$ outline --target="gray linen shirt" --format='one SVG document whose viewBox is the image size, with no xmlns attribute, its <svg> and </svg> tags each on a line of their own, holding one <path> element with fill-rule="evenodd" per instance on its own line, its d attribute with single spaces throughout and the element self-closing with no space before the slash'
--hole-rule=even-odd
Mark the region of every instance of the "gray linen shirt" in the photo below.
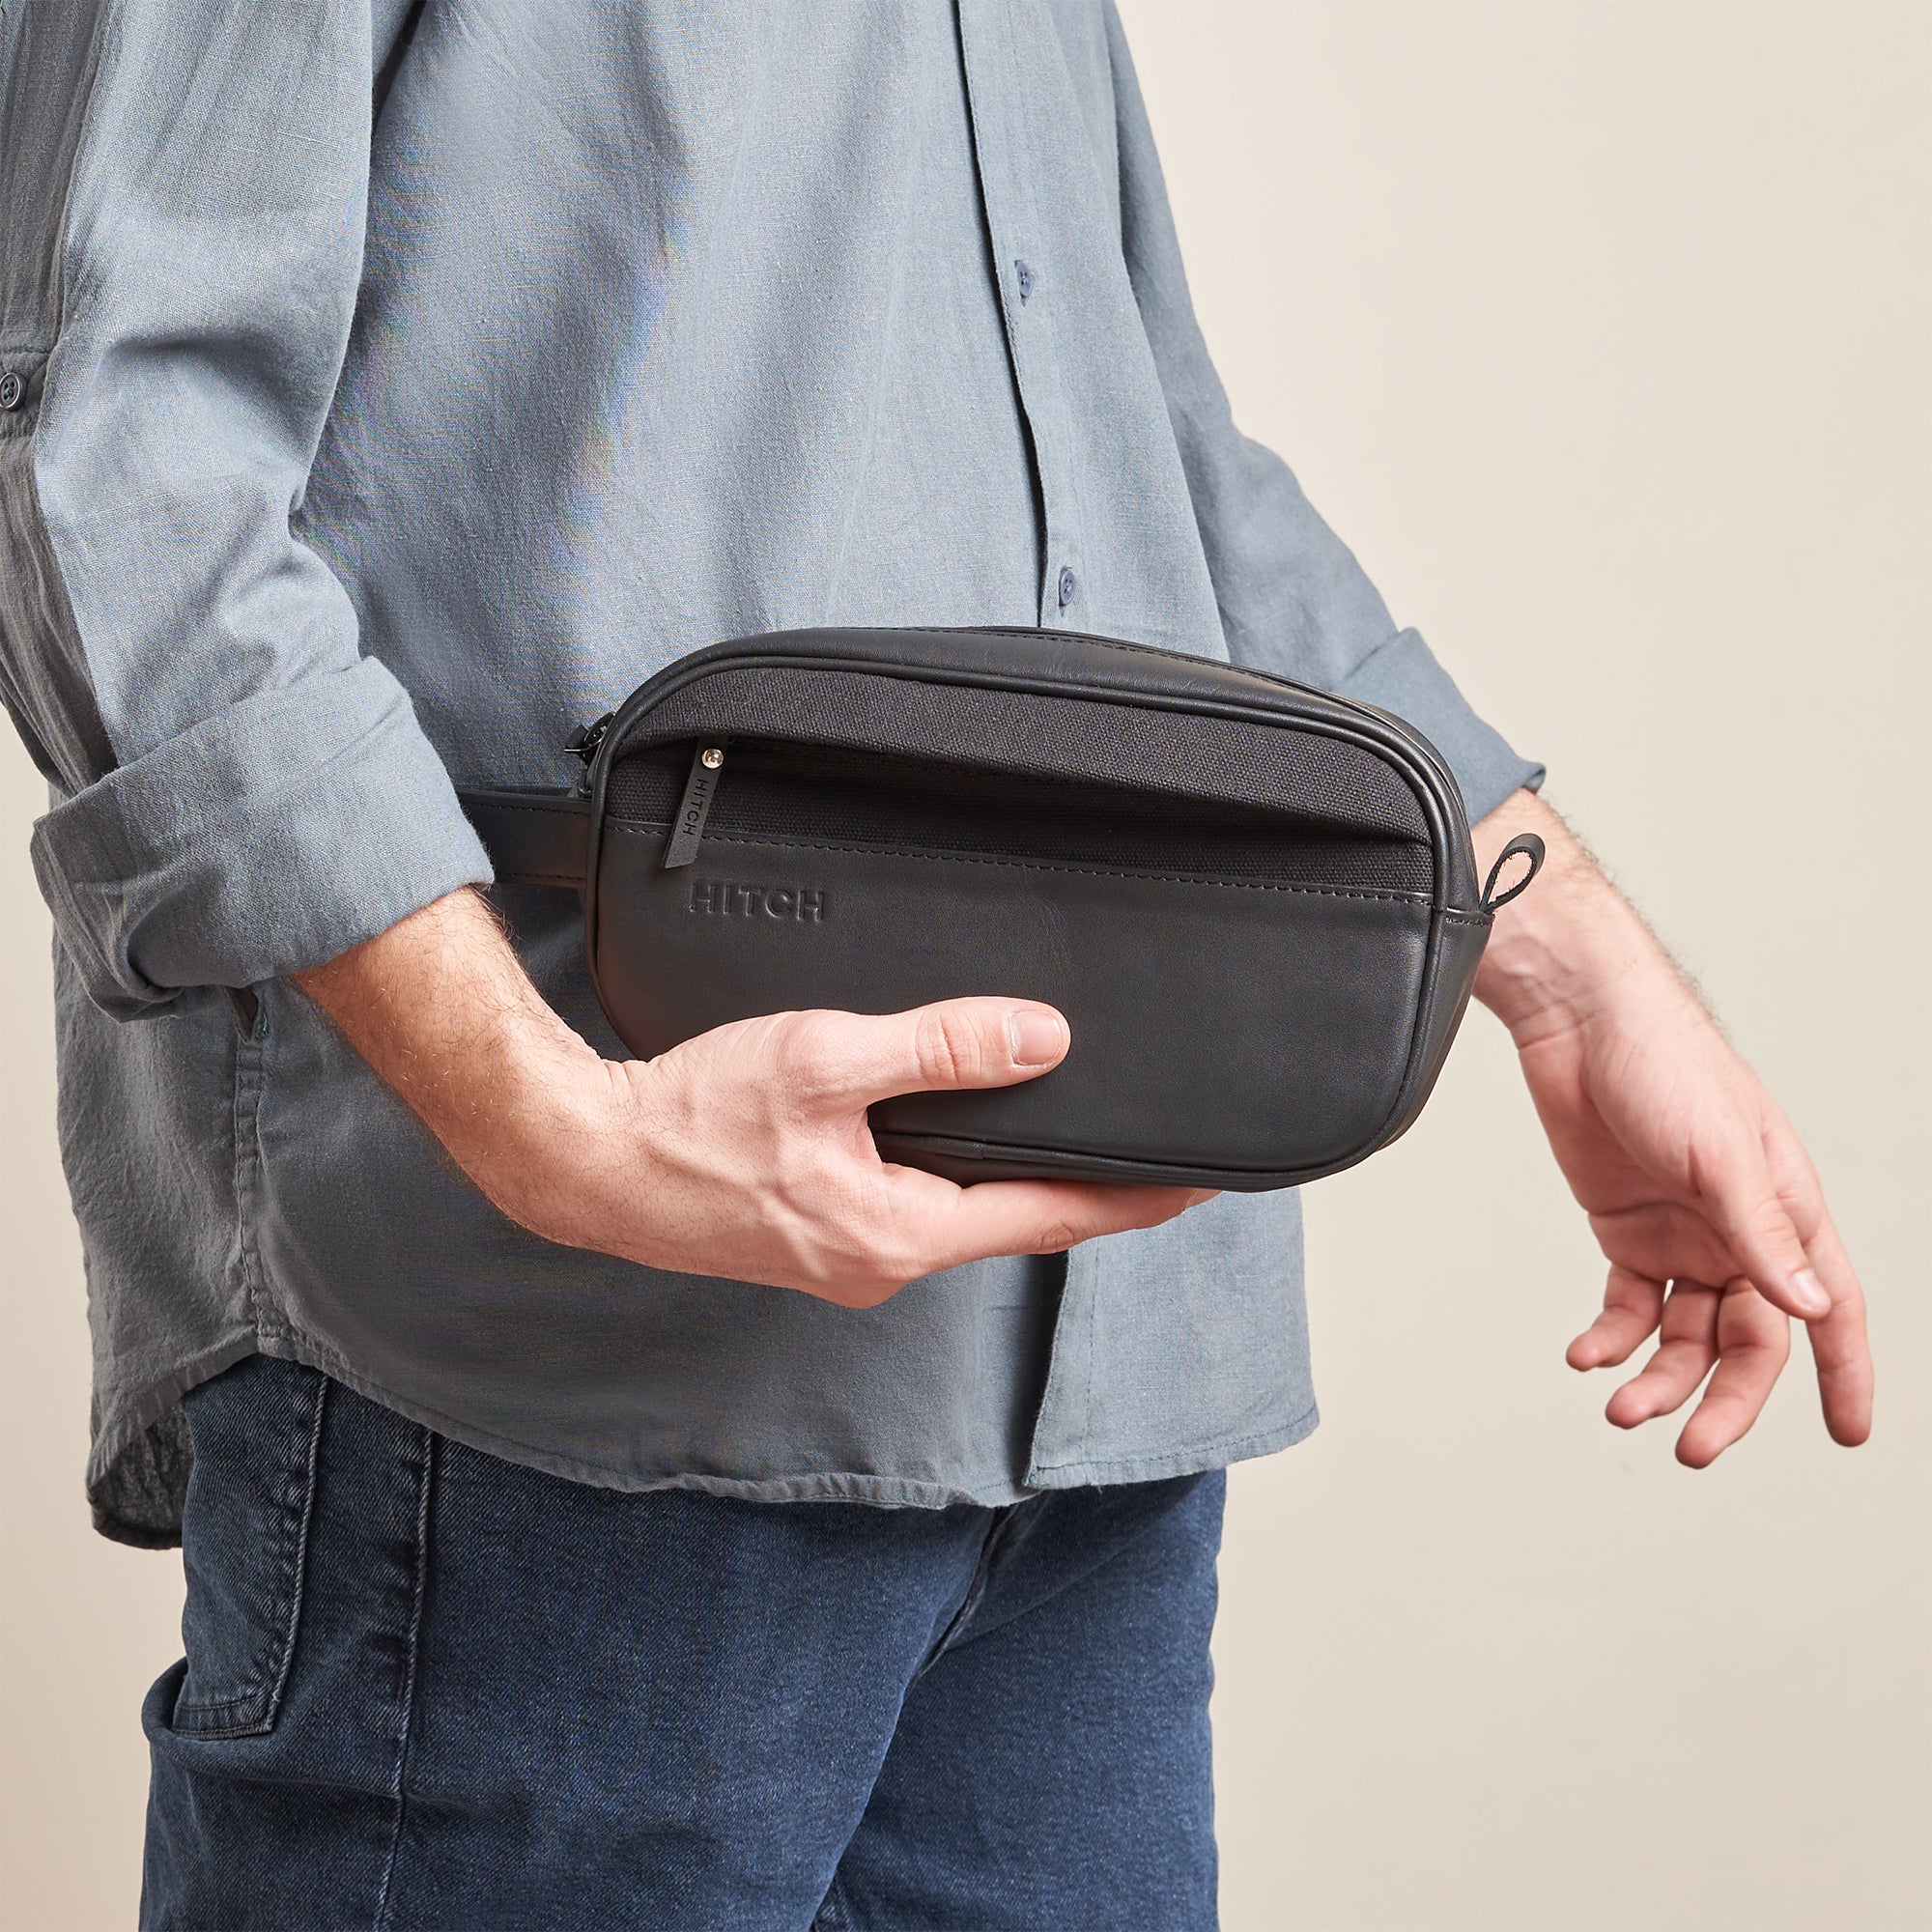
<svg viewBox="0 0 1932 1932">
<path fill-rule="evenodd" d="M 1017 1260 L 929 1278 L 863 1314 L 758 1285 L 675 1276 L 540 1242 L 496 1213 L 286 978 L 490 871 L 452 781 L 567 782 L 569 732 L 678 654 L 722 638 L 794 624 L 1000 624 L 1079 628 L 1267 668 L 1402 713 L 1444 751 L 1476 816 L 1537 775 L 1465 703 L 1271 455 L 1238 436 L 1194 321 L 1151 140 L 1117 18 L 1100 0 L 852 0 L 695 7 L 639 0 L 12 0 L 0 26 L 0 693 L 55 793 L 32 849 L 56 925 L 64 1151 L 87 1257 L 98 1380 L 90 1487 L 103 1529 L 139 1542 L 173 1534 L 185 1466 L 179 1396 L 251 1350 L 299 1358 L 470 1444 L 592 1483 L 925 1505 L 1189 1472 L 1283 1446 L 1312 1428 L 1295 1196 L 1225 1197 L 1162 1229 L 1082 1245 L 1059 1281 Z M 503 892 L 536 982 L 575 1026 L 616 1053 L 585 981 L 574 900 Z M 261 1004 L 245 1037 L 220 989 L 248 986 Z"/>
</svg>

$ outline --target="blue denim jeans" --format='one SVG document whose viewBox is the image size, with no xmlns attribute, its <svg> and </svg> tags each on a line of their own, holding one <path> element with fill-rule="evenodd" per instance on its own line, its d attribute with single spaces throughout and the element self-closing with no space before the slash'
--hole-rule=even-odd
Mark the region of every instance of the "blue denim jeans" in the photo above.
<svg viewBox="0 0 1932 1932">
<path fill-rule="evenodd" d="M 1006 1508 L 884 1509 L 842 1503 L 759 1504 L 680 1491 L 629 1494 L 574 1484 L 456 1445 L 307 1369 L 258 1355 L 187 1398 L 195 1459 L 185 1522 L 186 1656 L 156 1683 L 143 1713 L 154 1759 L 142 1926 L 153 1928 L 667 1928 L 668 1932 L 832 1928 L 1191 1931 L 1215 1924 L 1208 1698 L 1223 1481 L 1219 1474 L 1044 1495 Z"/>
</svg>

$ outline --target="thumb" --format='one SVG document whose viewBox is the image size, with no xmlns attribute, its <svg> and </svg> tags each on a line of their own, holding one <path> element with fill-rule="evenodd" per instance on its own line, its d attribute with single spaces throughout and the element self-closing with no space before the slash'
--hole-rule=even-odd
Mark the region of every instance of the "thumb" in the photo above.
<svg viewBox="0 0 1932 1932">
<path fill-rule="evenodd" d="M 799 1043 L 825 1099 L 862 1106 L 898 1094 L 930 1090 L 1001 1087 L 1038 1077 L 1062 1062 L 1071 1042 L 1067 1023 L 1056 1009 L 1041 1003 L 971 996 L 944 1001 L 896 1014 L 874 1016 L 829 1012 L 802 1015 L 808 1034 Z"/>
<path fill-rule="evenodd" d="M 1832 1299 L 1811 1265 L 1800 1235 L 1776 1191 L 1767 1165 L 1760 1159 L 1743 1159 L 1715 1176 L 1709 1202 L 1710 1212 L 1740 1269 L 1762 1294 L 1786 1313 L 1804 1321 L 1815 1321 L 1831 1313 Z"/>
</svg>

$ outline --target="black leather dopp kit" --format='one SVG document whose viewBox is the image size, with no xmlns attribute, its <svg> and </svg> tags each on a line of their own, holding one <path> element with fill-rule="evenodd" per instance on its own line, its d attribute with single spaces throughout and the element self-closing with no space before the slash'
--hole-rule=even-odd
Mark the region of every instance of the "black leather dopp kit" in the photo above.
<svg viewBox="0 0 1932 1932">
<path fill-rule="evenodd" d="M 1463 1011 L 1495 908 L 1524 887 L 1544 855 L 1533 836 L 1514 840 L 1480 887 L 1460 791 L 1438 753 L 1415 729 L 1372 707 L 1235 666 L 1093 637 L 1032 630 L 829 629 L 770 634 L 706 648 L 670 665 L 581 740 L 588 781 L 574 792 L 464 791 L 501 881 L 582 891 L 590 976 L 613 1030 L 633 1053 L 652 1057 L 710 1028 L 753 1015 L 817 1007 L 882 1014 L 958 995 L 1011 995 L 1051 1003 L 1070 1023 L 1071 1051 L 1050 1074 L 1009 1088 L 908 1094 L 873 1107 L 872 1130 L 883 1157 L 968 1181 L 1039 1175 L 1267 1190 L 1349 1167 L 1404 1132 L 1429 1096 Z M 1497 896 L 1503 864 L 1520 854 L 1524 875 Z"/>
</svg>

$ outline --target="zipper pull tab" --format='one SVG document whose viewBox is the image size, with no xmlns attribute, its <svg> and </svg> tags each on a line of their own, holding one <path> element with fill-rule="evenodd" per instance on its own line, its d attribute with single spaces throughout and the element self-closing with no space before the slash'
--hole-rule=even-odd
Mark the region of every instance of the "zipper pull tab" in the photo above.
<svg viewBox="0 0 1932 1932">
<path fill-rule="evenodd" d="M 614 719 L 614 712 L 607 712 L 591 724 L 579 727 L 565 744 L 564 750 L 580 757 L 587 768 L 594 760 L 597 751 Z"/>
<path fill-rule="evenodd" d="M 724 756 L 723 746 L 700 742 L 694 757 L 662 862 L 664 870 L 687 867 L 696 861 Z"/>
</svg>

